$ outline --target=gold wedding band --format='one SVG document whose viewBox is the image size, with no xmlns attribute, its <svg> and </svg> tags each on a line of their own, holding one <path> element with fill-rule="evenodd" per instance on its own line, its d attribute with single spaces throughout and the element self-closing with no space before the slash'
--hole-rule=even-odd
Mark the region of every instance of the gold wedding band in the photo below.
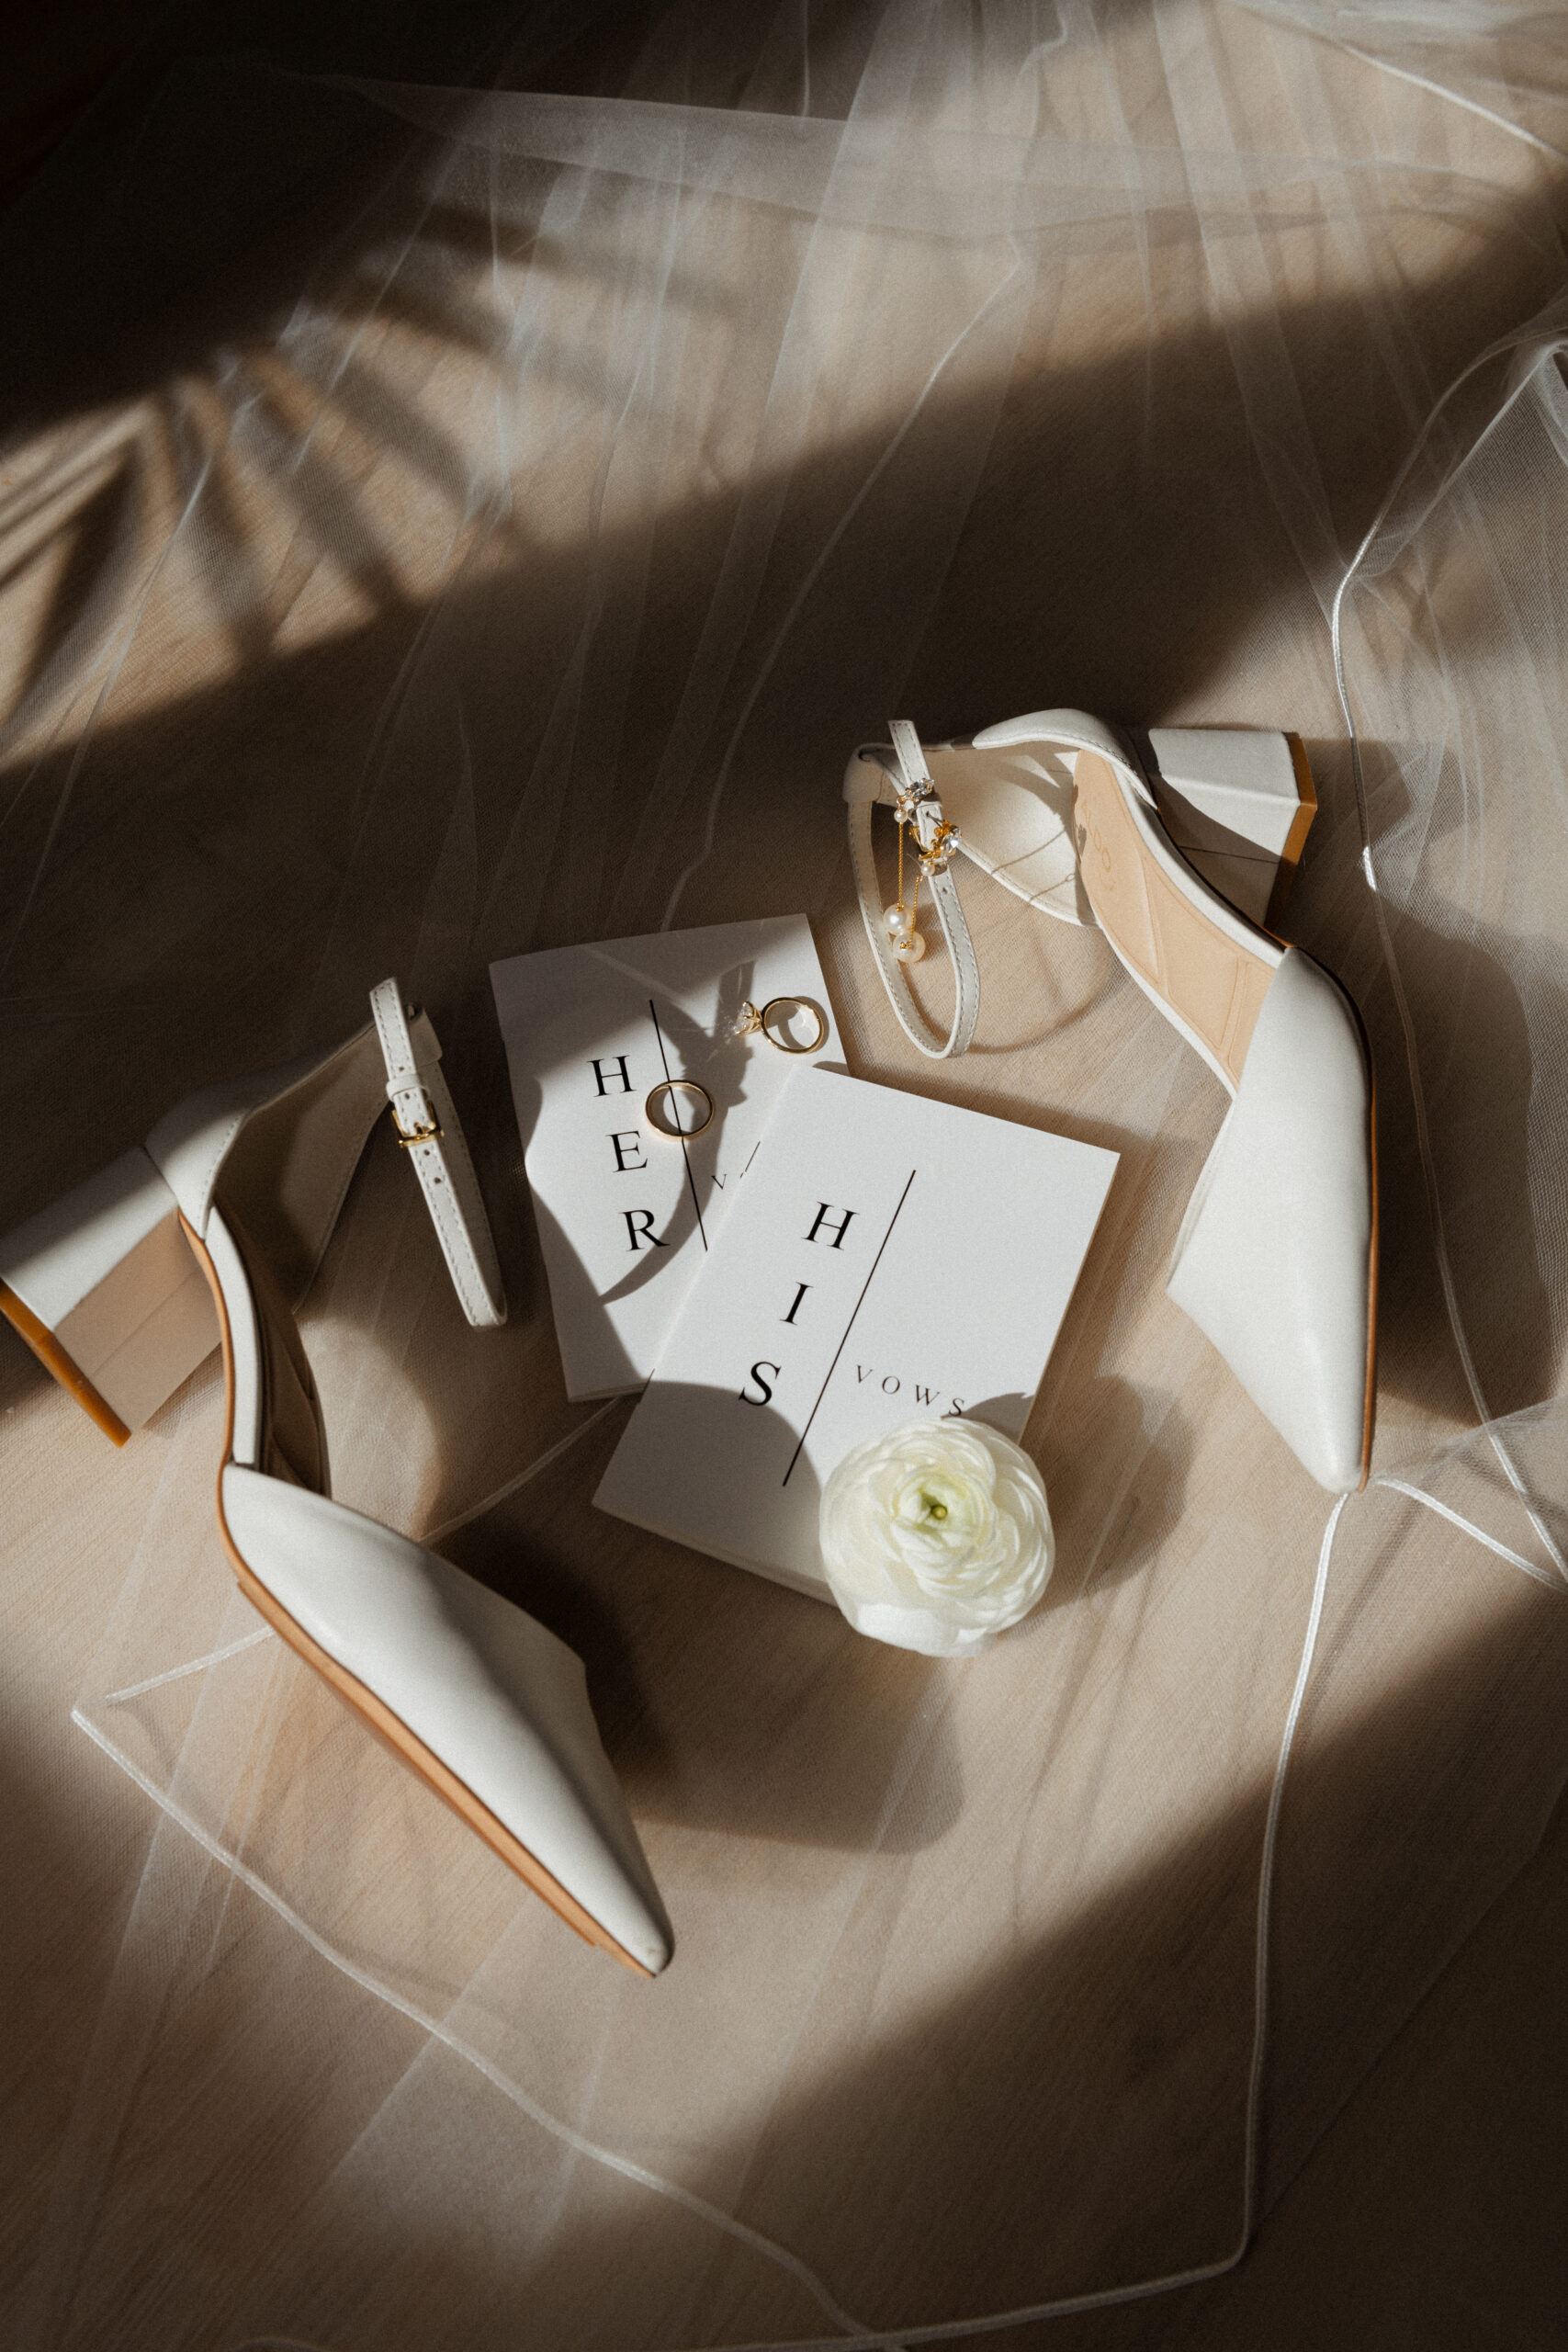
<svg viewBox="0 0 1568 2352">
<path fill-rule="evenodd" d="M 716 1105 L 707 1089 L 696 1081 L 683 1079 L 661 1081 L 651 1090 L 645 1101 L 645 1114 L 651 1131 L 669 1139 L 686 1141 L 703 1133 L 714 1121 Z M 667 1125 L 654 1112 L 656 1098 L 667 1095 L 673 1097 L 678 1094 L 697 1097 L 705 1107 L 705 1114 L 694 1126 L 682 1126 L 676 1115 L 674 1124 Z"/>
<path fill-rule="evenodd" d="M 790 1055 L 810 1054 L 819 1049 L 828 1037 L 828 1023 L 821 1010 L 814 1001 L 796 995 L 781 995 L 768 1001 L 760 1011 L 749 999 L 742 1003 L 739 1026 L 740 1035 L 761 1034 L 781 1052 Z M 817 1023 L 817 1035 L 806 1044 L 796 1044 L 773 1033 L 768 1025 L 771 1016 L 782 1008 L 799 1008 L 812 1014 Z"/>
</svg>

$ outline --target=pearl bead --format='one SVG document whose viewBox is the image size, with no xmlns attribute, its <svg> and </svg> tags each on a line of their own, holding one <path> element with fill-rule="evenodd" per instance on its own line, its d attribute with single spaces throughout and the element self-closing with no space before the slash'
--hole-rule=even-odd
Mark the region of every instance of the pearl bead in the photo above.
<svg viewBox="0 0 1568 2352">
<path fill-rule="evenodd" d="M 908 929 L 908 910 L 902 903 L 895 903 L 885 908 L 883 917 L 885 927 L 890 937 L 896 940 Z"/>
<path fill-rule="evenodd" d="M 926 952 L 926 944 L 922 935 L 917 932 L 905 933 L 893 941 L 893 952 L 897 959 L 905 963 L 914 963 L 921 959 Z"/>
</svg>

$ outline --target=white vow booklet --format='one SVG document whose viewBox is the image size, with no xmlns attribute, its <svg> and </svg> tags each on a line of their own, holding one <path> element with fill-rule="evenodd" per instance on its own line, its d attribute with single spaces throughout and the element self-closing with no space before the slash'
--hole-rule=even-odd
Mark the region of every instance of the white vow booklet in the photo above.
<svg viewBox="0 0 1568 2352">
<path fill-rule="evenodd" d="M 828 1599 L 816 1543 L 820 1490 L 830 1470 L 860 1441 L 915 1418 L 967 1415 L 1020 1437 L 1110 1187 L 1116 1153 L 824 1070 L 807 1069 L 791 1078 L 743 1190 L 713 1246 L 593 1499 L 607 1511 L 730 1563 Z"/>
<path fill-rule="evenodd" d="M 761 1036 L 737 1034 L 742 1003 L 798 997 L 818 1012 L 826 1030 L 811 1058 L 839 1057 L 839 1042 L 807 919 L 797 915 L 543 951 L 492 964 L 491 978 L 547 1275 L 568 1396 L 579 1400 L 641 1387 L 733 1201 L 780 1093 L 799 1062 Z M 687 1142 L 656 1131 L 645 1102 L 661 1080 L 694 1079 L 715 1104 L 711 1125 Z M 702 1098 L 666 1092 L 653 1111 L 666 1127 L 695 1125 Z M 772 1028 L 799 1041 L 814 1038 L 819 1023 L 803 1010 L 773 1018 Z"/>
</svg>

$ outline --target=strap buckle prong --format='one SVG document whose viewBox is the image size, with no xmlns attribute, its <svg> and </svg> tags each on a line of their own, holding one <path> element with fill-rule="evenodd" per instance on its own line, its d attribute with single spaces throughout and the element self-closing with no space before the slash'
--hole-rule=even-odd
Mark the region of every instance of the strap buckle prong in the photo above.
<svg viewBox="0 0 1568 2352">
<path fill-rule="evenodd" d="M 444 1131 L 435 1115 L 429 1095 L 425 1093 L 424 1098 L 426 1109 L 429 1114 L 428 1121 L 406 1131 L 399 1119 L 396 1103 L 389 1105 L 400 1148 L 408 1148 L 420 1144 L 444 1139 Z"/>
<path fill-rule="evenodd" d="M 866 935 L 895 1014 L 912 1044 L 935 1059 L 964 1052 L 973 1038 L 978 1007 L 978 976 L 967 928 L 951 870 L 953 856 L 962 845 L 958 829 L 945 813 L 914 726 L 906 720 L 890 721 L 892 764 L 877 747 L 866 747 L 860 756 L 873 758 L 889 785 L 898 828 L 898 896 L 893 906 L 881 907 L 871 822 L 872 801 L 888 797 L 882 785 L 872 794 L 852 770 L 844 789 L 849 802 L 852 859 Z M 930 879 L 954 973 L 955 988 L 952 1025 L 944 1041 L 931 1027 L 911 993 L 901 965 L 924 950 L 915 928 L 921 882 Z M 910 905 L 904 902 L 906 831 L 915 853 L 916 879 Z"/>
</svg>

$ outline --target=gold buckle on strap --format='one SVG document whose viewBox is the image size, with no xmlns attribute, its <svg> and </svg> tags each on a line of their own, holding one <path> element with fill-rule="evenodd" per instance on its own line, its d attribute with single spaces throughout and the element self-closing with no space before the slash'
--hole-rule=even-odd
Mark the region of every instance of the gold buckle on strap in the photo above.
<svg viewBox="0 0 1568 2352">
<path fill-rule="evenodd" d="M 396 1103 L 389 1104 L 400 1148 L 408 1148 L 417 1145 L 444 1139 L 444 1132 L 435 1115 L 428 1092 L 424 1092 L 425 1104 L 430 1115 L 427 1123 L 417 1125 L 411 1131 L 403 1128 L 399 1119 Z"/>
</svg>

